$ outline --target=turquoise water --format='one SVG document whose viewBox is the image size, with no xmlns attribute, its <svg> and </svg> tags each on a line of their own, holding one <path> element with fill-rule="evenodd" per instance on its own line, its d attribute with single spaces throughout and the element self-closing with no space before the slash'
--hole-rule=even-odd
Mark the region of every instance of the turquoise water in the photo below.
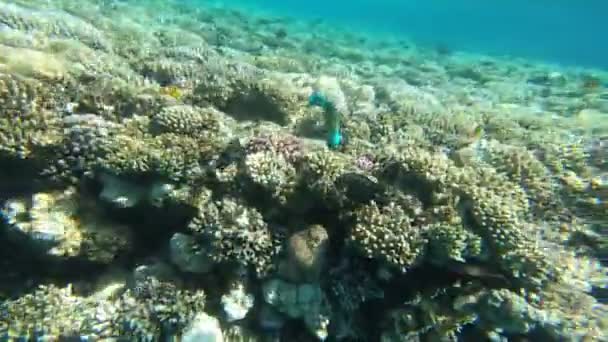
<svg viewBox="0 0 608 342">
<path fill-rule="evenodd" d="M 405 38 L 428 45 L 438 45 L 454 50 L 528 58 L 569 65 L 598 67 L 608 69 L 608 45 L 606 41 L 608 34 L 608 3 L 600 0 L 578 1 L 556 0 L 518 0 L 514 1 L 502 0 L 495 1 L 463 0 L 459 1 L 441 0 L 420 1 L 414 0 L 394 1 L 390 0 L 374 1 L 365 0 L 347 1 L 324 1 L 320 0 L 298 1 L 283 1 L 279 0 L 259 1 L 240 0 L 240 1 L 217 2 L 233 8 L 246 8 L 268 13 L 291 16 L 295 18 L 319 18 L 334 25 L 343 25 L 354 31 L 365 31 Z M 198 1 L 205 4 L 209 1 Z"/>
</svg>

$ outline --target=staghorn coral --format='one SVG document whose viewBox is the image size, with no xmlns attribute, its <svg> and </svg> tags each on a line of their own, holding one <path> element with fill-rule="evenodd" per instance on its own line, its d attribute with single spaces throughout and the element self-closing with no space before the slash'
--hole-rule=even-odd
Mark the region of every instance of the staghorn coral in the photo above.
<svg viewBox="0 0 608 342">
<path fill-rule="evenodd" d="M 503 267 L 509 272 L 511 276 L 526 284 L 533 286 L 541 286 L 549 281 L 554 280 L 557 275 L 558 270 L 555 266 L 548 263 L 542 250 L 536 242 L 538 227 L 533 224 L 527 223 L 522 216 L 526 211 L 521 211 L 525 206 L 518 205 L 509 197 L 483 189 L 471 190 L 470 212 L 479 228 L 483 229 L 483 233 L 485 240 L 498 258 Z M 504 187 L 502 191 L 508 191 Z"/>
<path fill-rule="evenodd" d="M 133 339 L 151 341 L 156 340 L 162 336 L 179 336 L 195 318 L 197 314 L 203 313 L 206 298 L 203 291 L 181 288 L 170 282 L 162 280 L 149 276 L 141 279 L 131 288 L 126 291 L 117 299 L 115 304 L 117 313 L 113 320 L 119 329 L 119 335 Z"/>
<path fill-rule="evenodd" d="M 160 131 L 164 132 L 187 135 L 196 138 L 210 139 L 211 136 L 220 135 L 223 133 L 220 129 L 224 123 L 220 122 L 224 120 L 223 114 L 211 107 L 205 108 L 199 108 L 191 106 L 182 105 L 180 106 L 172 106 L 163 108 L 160 112 L 155 115 L 152 120 L 152 125 Z"/>
<path fill-rule="evenodd" d="M 48 89 L 44 84 L 36 80 L 14 75 L 5 74 L 0 71 L 0 152 L 8 156 L 23 159 L 27 158 L 37 151 L 39 152 L 58 143 L 61 139 L 60 120 L 57 113 L 53 111 L 56 104 L 52 89 Z"/>
<path fill-rule="evenodd" d="M 75 295 L 72 290 L 72 286 L 61 288 L 51 285 L 41 285 L 32 293 L 24 295 L 17 299 L 0 304 L 0 339 L 7 340 L 27 340 L 36 339 L 55 340 L 98 337 L 110 337 L 116 335 L 104 335 L 109 330 L 117 328 L 111 324 L 112 315 L 115 313 L 115 309 L 107 298 L 93 300 L 89 298 Z"/>
<path fill-rule="evenodd" d="M 462 224 L 451 224 L 442 222 L 433 224 L 426 228 L 429 242 L 430 256 L 431 262 L 440 264 L 449 260 L 454 260 L 464 262 L 469 258 L 478 257 L 482 257 L 483 247 L 483 243 L 482 238 L 464 227 Z"/>
<path fill-rule="evenodd" d="M 492 166 L 499 172 L 506 174 L 511 181 L 518 183 L 525 190 L 530 202 L 531 208 L 537 216 L 542 215 L 548 217 L 555 214 L 560 209 L 561 205 L 555 195 L 555 181 L 547 168 L 536 157 L 534 153 L 524 148 L 502 144 L 495 141 L 490 141 L 483 145 L 482 159 Z"/>
<path fill-rule="evenodd" d="M 252 208 L 247 207 L 233 199 L 225 198 L 217 202 L 203 201 L 199 207 L 199 213 L 190 223 L 189 228 L 198 235 L 203 246 L 208 246 L 207 251 L 211 259 L 217 262 L 231 262 L 246 266 L 252 266 L 261 278 L 273 268 L 273 259 L 280 252 L 281 242 L 270 229 L 259 212 Z"/>
<path fill-rule="evenodd" d="M 153 174 L 171 180 L 180 181 L 196 179 L 202 173 L 200 162 L 206 157 L 212 156 L 218 150 L 220 142 L 199 140 L 194 138 L 173 133 L 168 133 L 152 136 L 140 127 L 139 124 L 147 125 L 147 119 L 139 118 L 140 122 L 135 124 L 133 129 L 126 128 L 123 134 L 119 134 L 114 138 L 107 154 L 98 162 L 98 166 L 117 175 Z"/>
<path fill-rule="evenodd" d="M 482 237 L 484 244 L 499 261 L 502 267 L 522 283 L 531 286 L 540 286 L 556 277 L 557 268 L 547 262 L 542 250 L 535 241 L 539 235 L 539 227 L 529 222 L 530 213 L 526 194 L 518 185 L 513 183 L 504 175 L 497 173 L 494 169 L 485 167 L 458 167 L 444 155 L 434 153 L 418 148 L 408 147 L 395 156 L 390 150 L 388 158 L 385 162 L 384 177 L 391 176 L 392 182 L 401 187 L 406 187 L 415 182 L 435 194 L 426 195 L 427 201 L 436 202 L 441 199 L 451 201 L 462 214 L 465 224 L 471 225 L 471 230 Z"/>
<path fill-rule="evenodd" d="M 285 203 L 290 194 L 295 190 L 296 182 L 296 169 L 280 154 L 269 152 L 259 152 L 251 154 L 246 154 L 244 162 L 244 172 L 249 179 L 255 184 L 260 186 L 264 189 L 280 202 Z"/>
<path fill-rule="evenodd" d="M 91 114 L 75 114 L 66 116 L 62 120 L 63 132 L 63 136 L 54 151 L 55 157 L 54 163 L 48 166 L 44 171 L 45 175 L 57 179 L 77 181 L 81 176 L 86 175 L 90 176 L 93 170 L 97 167 L 97 163 L 104 158 L 109 151 L 109 147 L 113 142 L 113 138 L 116 133 L 117 125 L 98 116 Z"/>
<path fill-rule="evenodd" d="M 354 246 L 366 257 L 382 260 L 404 271 L 413 266 L 420 258 L 427 241 L 425 237 L 423 228 L 412 226 L 410 218 L 404 209 L 393 203 L 381 207 L 373 201 L 355 212 L 357 222 L 348 236 L 348 242 Z"/>
</svg>

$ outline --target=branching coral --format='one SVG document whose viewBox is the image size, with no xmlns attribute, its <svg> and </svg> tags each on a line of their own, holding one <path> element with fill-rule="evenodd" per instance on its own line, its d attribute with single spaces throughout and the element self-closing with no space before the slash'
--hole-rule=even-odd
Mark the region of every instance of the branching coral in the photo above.
<svg viewBox="0 0 608 342">
<path fill-rule="evenodd" d="M 305 164 L 301 173 L 306 184 L 309 189 L 323 198 L 328 203 L 335 203 L 341 200 L 341 196 L 336 186 L 336 181 L 342 176 L 354 168 L 354 162 L 350 156 L 324 150 L 307 153 L 304 157 Z"/>
<path fill-rule="evenodd" d="M 139 138 L 126 135 L 120 135 L 115 138 L 108 154 L 99 163 L 100 167 L 120 175 L 154 174 L 172 180 L 178 180 L 195 179 L 201 172 L 200 161 L 217 147 L 213 145 L 202 143 L 195 139 L 170 133 L 153 136 L 146 136 Z"/>
<path fill-rule="evenodd" d="M 176 1 L 92 1 L 0 0 L 0 160 L 9 162 L 0 187 L 18 195 L 0 193 L 3 221 L 0 226 L 0 264 L 8 265 L 21 254 L 57 264 L 44 272 L 52 283 L 66 281 L 63 266 L 70 263 L 125 267 L 149 258 L 163 260 L 115 286 L 111 294 L 91 293 L 95 280 L 79 279 L 77 290 L 46 285 L 27 295 L 16 284 L 21 275 L 39 280 L 24 266 L 17 277 L 3 275 L 2 291 L 17 286 L 15 300 L 0 292 L 0 340 L 124 339 L 142 341 L 196 338 L 210 332 L 221 337 L 221 323 L 230 322 L 231 338 L 249 339 L 249 328 L 296 341 L 294 334 L 332 339 L 407 341 L 413 340 L 500 339 L 608 340 L 607 308 L 596 297 L 606 294 L 607 268 L 594 256 L 603 256 L 607 245 L 604 232 L 608 216 L 607 156 L 603 125 L 593 125 L 608 109 L 603 83 L 608 74 L 594 72 L 592 86 L 581 90 L 581 72 L 496 59 L 426 50 L 404 42 L 374 42 L 343 32 L 309 35 L 310 26 L 248 16 L 233 10 L 193 7 Z M 327 122 L 332 138 L 329 151 L 320 139 L 322 117 L 305 101 L 311 93 L 326 96 Z M 205 293 L 180 284 L 202 281 L 215 294 L 213 310 L 223 307 L 225 315 L 218 320 L 204 313 Z M 24 166 L 28 170 L 14 182 L 13 171 Z M 75 185 L 64 192 L 46 189 L 67 184 Z M 132 238 L 150 238 L 140 245 Z M 380 318 L 369 321 L 370 310 Z"/>
<path fill-rule="evenodd" d="M 473 224 L 470 230 L 482 236 L 484 243 L 510 274 L 524 283 L 537 286 L 553 278 L 556 268 L 546 262 L 541 249 L 534 241 L 539 228 L 527 221 L 529 214 L 528 200 L 524 191 L 518 186 L 491 168 L 458 168 L 447 157 L 416 148 L 407 148 L 399 155 L 394 157 L 392 162 L 387 161 L 388 165 L 392 165 L 385 173 L 397 165 L 397 169 L 387 174 L 396 177 L 395 181 L 402 186 L 411 186 L 412 182 L 422 185 L 435 194 L 426 194 L 428 202 L 436 202 L 442 198 L 451 198 L 462 213 L 465 224 Z"/>
<path fill-rule="evenodd" d="M 349 236 L 349 241 L 367 257 L 383 260 L 396 267 L 405 270 L 413 266 L 421 255 L 426 242 L 424 231 L 421 227 L 415 227 L 411 226 L 411 220 L 403 209 L 393 203 L 386 206 L 379 206 L 373 202 L 356 212 L 357 222 Z"/>
<path fill-rule="evenodd" d="M 61 137 L 59 116 L 53 110 L 55 105 L 52 94 L 42 83 L 32 79 L 28 79 L 18 76 L 7 75 L 0 72 L 0 152 L 16 158 L 26 158 L 36 151 L 40 152 L 44 148 L 57 144 Z"/>
<path fill-rule="evenodd" d="M 526 334 L 535 330 L 544 333 L 547 338 L 572 341 L 585 340 L 602 340 L 606 338 L 606 328 L 608 324 L 605 306 L 597 304 L 591 296 L 575 292 L 574 293 L 549 287 L 537 301 L 520 294 L 512 292 L 506 289 L 498 290 L 482 290 L 477 293 L 460 297 L 454 305 L 455 310 L 465 313 L 476 313 L 478 317 L 477 329 L 485 330 L 488 336 L 497 335 L 509 335 Z"/>
<path fill-rule="evenodd" d="M 245 149 L 247 153 L 253 153 L 267 151 L 279 153 L 289 162 L 294 164 L 300 161 L 303 156 L 305 148 L 303 142 L 293 135 L 273 133 L 269 133 L 250 138 L 245 145 Z"/>
<path fill-rule="evenodd" d="M 456 340 L 459 332 L 466 326 L 473 323 L 477 318 L 476 314 L 471 312 L 458 312 L 452 307 L 457 299 L 455 295 L 466 290 L 458 287 L 450 287 L 436 290 L 423 290 L 397 309 L 390 311 L 384 319 L 384 328 L 381 338 L 382 342 L 397 341 L 428 340 L 443 340 L 447 341 Z"/>
<path fill-rule="evenodd" d="M 245 206 L 232 199 L 226 198 L 219 202 L 204 201 L 199 208 L 199 213 L 188 226 L 200 236 L 203 246 L 209 245 L 208 253 L 215 262 L 231 262 L 246 266 L 252 266 L 258 275 L 263 276 L 273 267 L 273 258 L 280 252 L 281 242 L 264 221 L 260 213 L 253 209 Z"/>
<path fill-rule="evenodd" d="M 160 131 L 165 132 L 187 135 L 192 137 L 210 139 L 206 136 L 213 136 L 221 134 L 220 129 L 222 125 L 221 121 L 224 120 L 222 113 L 210 107 L 206 108 L 199 108 L 191 106 L 182 105 L 180 106 L 173 106 L 164 108 L 153 117 L 152 124 L 156 126 Z"/>
<path fill-rule="evenodd" d="M 117 125 L 96 115 L 89 114 L 87 115 L 70 115 L 63 118 L 62 123 L 64 133 L 61 142 L 57 144 L 54 163 L 45 170 L 46 175 L 61 179 L 79 178 L 83 175 L 90 175 L 97 165 L 98 162 L 104 158 L 109 151 L 109 147 L 115 134 L 117 129 Z"/>
<path fill-rule="evenodd" d="M 261 186 L 281 202 L 286 202 L 286 198 L 294 190 L 296 178 L 296 171 L 294 167 L 288 163 L 282 155 L 270 152 L 257 152 L 259 153 L 249 154 L 245 157 L 245 173 L 254 183 Z"/>
<path fill-rule="evenodd" d="M 6 340 L 37 339 L 50 339 L 50 340 L 79 338 L 83 336 L 103 336 L 104 326 L 111 317 L 114 311 L 110 302 L 106 300 L 96 301 L 74 295 L 71 286 L 60 288 L 52 286 L 41 286 L 33 293 L 25 295 L 14 301 L 8 301 L 0 305 L 0 339 Z"/>
<path fill-rule="evenodd" d="M 153 341 L 164 335 L 174 336 L 180 334 L 194 318 L 197 314 L 203 312 L 206 297 L 202 290 L 183 289 L 170 282 L 159 280 L 153 277 L 147 277 L 136 283 L 134 287 L 126 291 L 115 303 L 117 314 L 113 319 L 115 326 L 119 328 L 119 335 L 140 340 Z"/>
<path fill-rule="evenodd" d="M 429 241 L 430 252 L 431 252 L 430 258 L 432 262 L 440 264 L 448 260 L 455 260 L 463 262 L 468 258 L 476 257 L 480 257 L 483 251 L 483 242 L 481 237 L 463 227 L 462 224 L 451 224 L 442 222 L 430 225 L 427 229 L 427 234 Z"/>
</svg>

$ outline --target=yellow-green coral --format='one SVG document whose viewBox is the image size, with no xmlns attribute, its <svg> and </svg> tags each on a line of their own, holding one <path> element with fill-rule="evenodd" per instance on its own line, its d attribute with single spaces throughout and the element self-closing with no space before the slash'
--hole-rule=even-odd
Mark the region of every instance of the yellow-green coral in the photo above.
<svg viewBox="0 0 608 342">
<path fill-rule="evenodd" d="M 419 258 L 427 241 L 424 235 L 424 230 L 420 227 L 411 226 L 411 220 L 404 209 L 393 203 L 383 206 L 379 206 L 373 202 L 356 212 L 357 222 L 349 236 L 349 241 L 367 257 L 383 260 L 394 266 L 404 270 L 413 266 Z"/>
<path fill-rule="evenodd" d="M 166 132 L 186 135 L 201 139 L 210 139 L 210 136 L 214 136 L 220 134 L 221 120 L 224 119 L 222 114 L 218 111 L 210 107 L 206 108 L 201 108 L 190 106 L 183 105 L 166 107 L 153 117 L 152 124 L 162 131 Z"/>
<path fill-rule="evenodd" d="M 450 224 L 446 222 L 440 222 L 427 227 L 430 250 L 431 254 L 428 257 L 432 262 L 440 264 L 445 261 L 450 260 L 454 260 L 464 262 L 467 258 L 476 257 L 481 257 L 483 249 L 483 242 L 481 237 L 463 227 L 462 224 Z"/>
<path fill-rule="evenodd" d="M 246 155 L 244 162 L 245 168 L 244 172 L 254 183 L 262 187 L 281 202 L 286 202 L 287 198 L 294 190 L 296 183 L 296 171 L 294 167 L 288 163 L 286 159 L 281 154 L 270 152 L 258 152 Z"/>
<path fill-rule="evenodd" d="M 52 110 L 55 105 L 53 91 L 41 82 L 31 79 L 4 74 L 0 70 L 0 153 L 19 158 L 28 158 L 31 154 L 58 143 L 61 139 L 60 122 L 59 116 Z"/>
<path fill-rule="evenodd" d="M 143 174 L 154 174 L 172 180 L 180 181 L 197 178 L 201 174 L 200 162 L 205 156 L 209 156 L 214 153 L 217 147 L 211 144 L 205 144 L 195 139 L 185 136 L 169 133 L 156 136 L 146 136 L 140 138 L 124 135 L 117 136 L 112 143 L 109 153 L 99 162 L 99 166 L 116 174 L 132 175 Z"/>
<path fill-rule="evenodd" d="M 350 156 L 326 150 L 320 150 L 308 154 L 304 156 L 305 164 L 302 171 L 302 176 L 308 188 L 320 196 L 329 203 L 339 200 L 339 194 L 337 190 L 335 182 L 342 175 L 350 171 L 354 168 L 354 164 Z"/>
<path fill-rule="evenodd" d="M 472 225 L 470 229 L 482 237 L 485 245 L 500 262 L 503 268 L 522 283 L 538 286 L 555 277 L 556 267 L 547 263 L 542 250 L 535 242 L 539 228 L 527 221 L 530 214 L 526 193 L 517 185 L 490 167 L 458 167 L 445 156 L 418 148 L 409 147 L 402 150 L 400 154 L 393 155 L 392 161 L 386 161 L 388 175 L 393 182 L 406 189 L 413 184 L 423 188 L 431 202 L 450 200 L 462 213 L 465 224 Z"/>
<path fill-rule="evenodd" d="M 27 294 L 15 300 L 7 302 L 0 306 L 0 338 L 4 340 L 13 340 L 45 338 L 52 340 L 68 339 L 83 336 L 98 336 L 103 334 L 104 325 L 110 320 L 113 312 L 111 303 L 106 300 L 92 300 L 74 295 L 71 286 L 61 288 L 51 285 L 49 286 L 41 286 L 31 294 Z"/>
</svg>

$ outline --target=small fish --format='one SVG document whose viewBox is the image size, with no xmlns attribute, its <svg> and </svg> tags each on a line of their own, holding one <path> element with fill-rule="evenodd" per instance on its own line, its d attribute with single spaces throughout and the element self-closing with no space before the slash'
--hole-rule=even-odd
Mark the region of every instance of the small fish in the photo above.
<svg viewBox="0 0 608 342">
<path fill-rule="evenodd" d="M 177 100 L 179 100 L 183 95 L 183 94 L 180 88 L 176 86 L 172 85 L 173 86 L 169 86 L 161 87 L 160 92 L 161 94 L 169 96 Z"/>
</svg>

